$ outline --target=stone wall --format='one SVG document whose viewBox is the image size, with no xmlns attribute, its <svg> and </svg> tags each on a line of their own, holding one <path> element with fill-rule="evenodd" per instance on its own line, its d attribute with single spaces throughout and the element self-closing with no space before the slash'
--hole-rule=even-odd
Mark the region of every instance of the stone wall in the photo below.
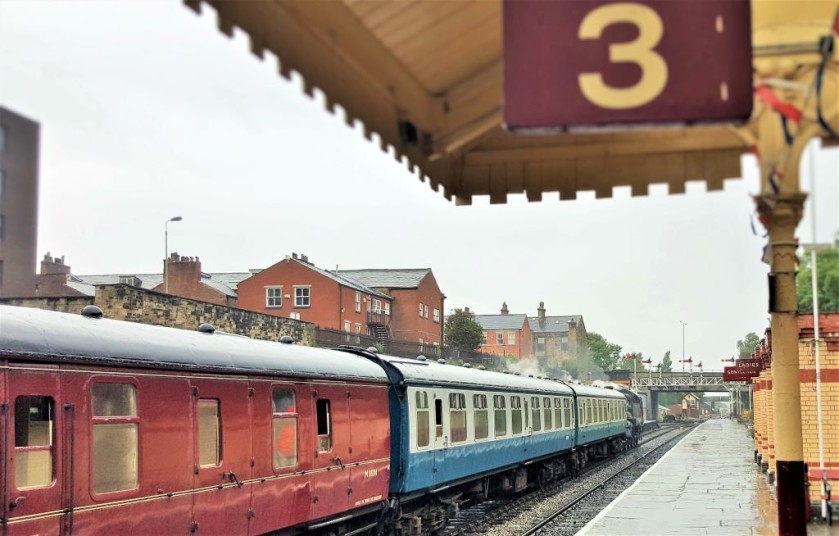
<svg viewBox="0 0 839 536">
<path fill-rule="evenodd" d="M 298 345 L 315 346 L 316 336 L 314 324 L 257 313 L 240 309 L 163 294 L 125 285 L 105 285 L 96 287 L 96 297 L 29 298 L 0 300 L 4 304 L 38 308 L 79 314 L 85 305 L 94 304 L 101 308 L 105 318 L 194 330 L 202 323 L 210 323 L 218 330 L 244 335 L 256 339 L 278 341 L 283 335 L 291 336 Z"/>
</svg>

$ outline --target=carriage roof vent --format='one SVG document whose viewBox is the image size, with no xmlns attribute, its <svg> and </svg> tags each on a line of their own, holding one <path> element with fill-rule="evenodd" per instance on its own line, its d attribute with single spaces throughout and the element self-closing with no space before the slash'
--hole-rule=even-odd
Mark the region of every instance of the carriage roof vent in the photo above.
<svg viewBox="0 0 839 536">
<path fill-rule="evenodd" d="M 280 338 L 279 342 L 283 344 L 293 344 L 294 342 L 293 338 L 291 336 L 285 335 Z"/>
<path fill-rule="evenodd" d="M 514 372 L 515 375 L 520 376 L 521 376 L 521 373 L 519 372 Z"/>
<path fill-rule="evenodd" d="M 440 358 L 440 359 L 437 360 L 437 363 L 441 364 L 445 364 L 446 363 L 445 359 Z"/>
<path fill-rule="evenodd" d="M 504 374 L 508 374 L 508 375 L 512 373 L 508 370 L 503 371 Z"/>
<path fill-rule="evenodd" d="M 486 370 L 486 367 L 483 365 L 479 365 L 478 368 L 480 370 Z"/>
<path fill-rule="evenodd" d="M 465 363 L 464 362 L 463 367 L 467 368 L 471 368 L 471 364 L 469 363 Z"/>
<path fill-rule="evenodd" d="M 529 374 L 528 377 L 530 378 L 534 378 L 534 375 L 533 374 Z"/>
<path fill-rule="evenodd" d="M 376 354 L 378 353 L 378 349 L 374 346 L 371 346 L 366 349 L 366 350 L 371 353 Z"/>
<path fill-rule="evenodd" d="M 215 332 L 215 328 L 212 324 L 208 323 L 203 323 L 198 326 L 197 330 L 201 333 L 213 334 Z"/>
<path fill-rule="evenodd" d="M 419 355 L 416 359 L 419 361 L 423 361 L 423 362 L 427 360 L 426 356 L 422 355 Z"/>
<path fill-rule="evenodd" d="M 88 318 L 101 319 L 103 316 L 103 311 L 98 306 L 92 305 L 87 305 L 82 309 L 81 314 L 84 317 Z"/>
</svg>

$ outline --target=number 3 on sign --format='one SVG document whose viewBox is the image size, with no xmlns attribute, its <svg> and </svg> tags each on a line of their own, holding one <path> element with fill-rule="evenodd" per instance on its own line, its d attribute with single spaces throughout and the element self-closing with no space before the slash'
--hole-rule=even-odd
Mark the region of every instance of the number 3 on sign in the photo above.
<svg viewBox="0 0 839 536">
<path fill-rule="evenodd" d="M 603 108 L 614 109 L 626 109 L 639 107 L 652 101 L 664 90 L 668 76 L 667 62 L 653 49 L 659 42 L 663 34 L 663 22 L 657 12 L 648 6 L 634 3 L 615 3 L 596 8 L 583 19 L 579 29 L 579 39 L 599 39 L 604 29 L 610 25 L 620 23 L 630 23 L 638 27 L 638 37 L 633 42 L 612 44 L 609 48 L 609 58 L 612 63 L 629 62 L 639 65 L 642 72 L 639 82 L 632 86 L 624 88 L 615 88 L 604 83 L 602 75 L 598 72 L 581 73 L 578 80 L 583 95 L 591 102 Z"/>
</svg>

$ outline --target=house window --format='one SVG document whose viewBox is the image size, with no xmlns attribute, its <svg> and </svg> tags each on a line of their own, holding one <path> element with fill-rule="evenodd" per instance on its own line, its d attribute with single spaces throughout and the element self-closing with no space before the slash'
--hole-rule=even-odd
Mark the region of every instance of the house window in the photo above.
<svg viewBox="0 0 839 536">
<path fill-rule="evenodd" d="M 271 308 L 282 308 L 282 286 L 277 286 L 275 287 L 266 287 L 266 307 Z"/>
<path fill-rule="evenodd" d="M 503 395 L 494 395 L 493 399 L 494 401 L 494 413 L 495 435 L 496 437 L 507 436 L 507 423 L 506 400 Z"/>
<path fill-rule="evenodd" d="M 499 345 L 503 345 L 504 343 L 504 336 L 502 332 L 497 332 L 496 335 L 496 344 Z"/>
<path fill-rule="evenodd" d="M 92 479 L 94 493 L 108 493 L 134 489 L 138 486 L 138 443 L 139 421 L 137 406 L 136 386 L 125 383 L 94 383 L 92 387 Z"/>
<path fill-rule="evenodd" d="M 561 350 L 563 351 L 567 351 L 569 347 L 568 342 L 568 336 L 565 335 L 561 337 Z"/>
<path fill-rule="evenodd" d="M 450 418 L 450 422 L 452 443 L 458 443 L 466 441 L 467 437 L 467 420 L 465 402 L 465 395 L 461 393 L 449 393 Z"/>
<path fill-rule="evenodd" d="M 361 312 L 362 306 L 362 297 L 360 292 L 356 291 L 355 294 L 355 311 L 357 312 Z"/>
<path fill-rule="evenodd" d="M 488 418 L 487 399 L 486 395 L 480 394 L 473 394 L 474 418 L 474 432 L 476 440 L 487 438 L 489 434 L 488 425 Z"/>
<path fill-rule="evenodd" d="M 360 323 L 356 323 L 355 326 L 355 333 L 357 334 L 361 334 L 362 332 L 362 326 Z"/>
<path fill-rule="evenodd" d="M 424 318 L 429 318 L 429 309 L 428 305 L 423 305 L 423 314 Z"/>
<path fill-rule="evenodd" d="M 344 331 L 348 333 L 351 332 L 351 322 L 349 321 L 345 321 L 344 324 Z"/>
<path fill-rule="evenodd" d="M 273 462 L 275 468 L 291 467 L 298 464 L 298 415 L 296 411 L 295 394 L 292 389 L 273 389 L 272 394 L 272 414 Z"/>
<path fill-rule="evenodd" d="M 291 312 L 290 314 L 290 318 L 296 320 L 301 320 L 301 317 L 299 312 Z"/>
<path fill-rule="evenodd" d="M 440 321 L 440 313 L 439 309 L 435 308 L 433 310 L 433 321 L 439 323 Z"/>
<path fill-rule="evenodd" d="M 382 304 L 381 300 L 377 299 L 373 299 L 373 311 L 376 313 L 381 313 L 382 311 Z"/>
<path fill-rule="evenodd" d="M 54 401 L 51 397 L 31 396 L 20 396 L 15 400 L 14 445 L 15 487 L 19 490 L 24 490 L 50 486 L 53 481 L 53 440 L 55 436 L 54 425 Z"/>
<path fill-rule="evenodd" d="M 516 342 L 516 333 L 514 332 L 510 332 L 507 334 L 508 340 L 508 344 L 513 346 Z"/>
<path fill-rule="evenodd" d="M 390 311 L 390 304 L 389 302 L 385 302 L 384 305 L 384 313 L 389 316 L 391 314 Z"/>
<path fill-rule="evenodd" d="M 311 289 L 308 285 L 304 287 L 295 287 L 295 307 L 310 307 L 310 293 Z"/>
<path fill-rule="evenodd" d="M 424 306 L 421 302 L 419 305 L 419 316 L 422 317 L 423 315 L 423 308 Z"/>
<path fill-rule="evenodd" d="M 487 334 L 488 333 L 484 332 L 482 334 L 482 345 L 486 346 L 488 343 L 487 338 Z"/>
<path fill-rule="evenodd" d="M 537 351 L 542 352 L 546 351 L 545 350 L 545 338 L 543 337 L 538 337 L 537 340 Z"/>
<path fill-rule="evenodd" d="M 430 415 L 427 392 L 421 391 L 416 391 L 416 407 L 417 429 L 417 447 L 427 447 L 430 442 Z"/>
<path fill-rule="evenodd" d="M 318 399 L 316 403 L 317 419 L 317 426 L 318 452 L 326 452 L 332 450 L 330 401 L 327 399 Z"/>
<path fill-rule="evenodd" d="M 199 399 L 197 404 L 198 428 L 197 436 L 198 440 L 199 462 L 200 468 L 218 466 L 221 460 L 222 437 L 221 418 L 219 408 L 219 400 L 215 399 Z"/>
</svg>

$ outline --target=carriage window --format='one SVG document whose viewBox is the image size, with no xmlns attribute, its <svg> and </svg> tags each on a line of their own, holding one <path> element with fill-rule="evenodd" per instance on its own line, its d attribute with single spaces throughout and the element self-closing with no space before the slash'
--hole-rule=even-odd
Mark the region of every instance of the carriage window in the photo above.
<svg viewBox="0 0 839 536">
<path fill-rule="evenodd" d="M 430 440 L 430 433 L 429 424 L 430 416 L 427 392 L 417 391 L 415 396 L 416 404 L 417 434 L 417 447 L 428 447 Z"/>
<path fill-rule="evenodd" d="M 533 431 L 541 431 L 541 418 L 540 401 L 539 397 L 531 397 L 532 423 L 532 427 Z"/>
<path fill-rule="evenodd" d="M 555 427 L 559 429 L 568 426 L 562 420 L 562 398 L 553 398 L 554 416 L 554 421 Z"/>
<path fill-rule="evenodd" d="M 92 387 L 92 424 L 93 434 L 92 455 L 93 489 L 95 493 L 108 493 L 134 489 L 138 486 L 138 442 L 139 420 L 137 409 L 136 386 L 125 383 L 94 383 Z"/>
<path fill-rule="evenodd" d="M 54 402 L 51 397 L 21 396 L 15 400 L 15 447 L 14 451 L 15 461 L 15 486 L 18 490 L 22 490 L 50 486 L 53 479 Z"/>
<path fill-rule="evenodd" d="M 521 398 L 518 396 L 511 396 L 511 405 L 512 413 L 511 411 L 512 421 L 512 435 L 520 435 L 522 431 Z"/>
<path fill-rule="evenodd" d="M 574 427 L 574 421 L 572 411 L 572 404 L 570 398 L 563 398 L 564 410 L 564 422 L 566 426 L 570 427 Z"/>
<path fill-rule="evenodd" d="M 330 400 L 326 399 L 318 399 L 316 403 L 317 419 L 317 428 L 318 452 L 326 452 L 332 449 Z"/>
<path fill-rule="evenodd" d="M 221 427 L 219 405 L 219 400 L 213 399 L 199 399 L 197 407 L 198 423 L 198 439 L 199 463 L 200 467 L 206 467 L 219 466 L 221 459 Z"/>
<path fill-rule="evenodd" d="M 506 400 L 503 395 L 494 395 L 494 413 L 495 435 L 496 437 L 505 436 L 507 435 L 507 423 Z"/>
<path fill-rule="evenodd" d="M 486 395 L 478 394 L 473 395 L 474 417 L 475 440 L 487 438 L 489 434 L 488 427 L 488 419 L 487 400 Z"/>
<path fill-rule="evenodd" d="M 550 430 L 553 428 L 553 424 L 551 404 L 551 399 L 548 397 L 544 397 L 543 400 L 544 416 L 544 420 L 545 430 Z"/>
<path fill-rule="evenodd" d="M 458 443 L 466 441 L 467 437 L 467 420 L 465 404 L 465 395 L 461 393 L 450 393 L 449 396 L 451 439 L 452 443 Z"/>
<path fill-rule="evenodd" d="M 273 452 L 273 465 L 275 469 L 294 466 L 298 464 L 298 416 L 294 391 L 290 389 L 272 389 L 272 439 L 274 447 Z"/>
</svg>

